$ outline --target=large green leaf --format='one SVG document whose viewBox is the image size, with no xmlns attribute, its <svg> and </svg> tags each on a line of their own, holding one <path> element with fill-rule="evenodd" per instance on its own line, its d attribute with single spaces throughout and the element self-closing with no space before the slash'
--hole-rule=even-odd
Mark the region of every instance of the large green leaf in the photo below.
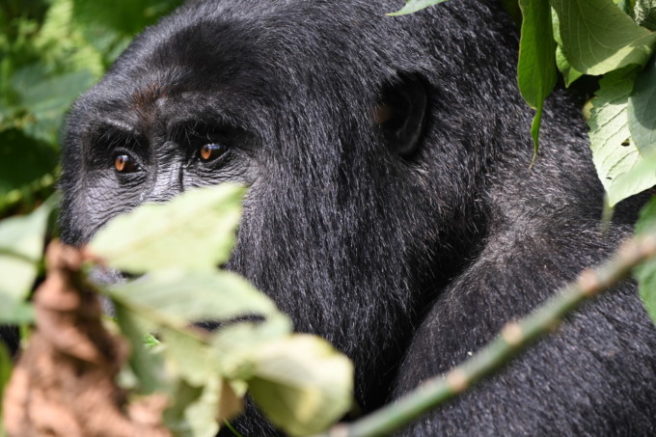
<svg viewBox="0 0 656 437">
<path fill-rule="evenodd" d="M 637 25 L 629 16 L 624 13 L 610 0 L 551 0 L 551 4 L 558 15 L 563 51 L 570 64 L 577 70 L 585 74 L 598 75 L 630 65 L 643 65 L 648 59 L 656 42 L 656 35 L 648 30 Z"/>
<path fill-rule="evenodd" d="M 153 203 L 142 205 L 132 212 L 115 218 L 99 231 L 90 244 L 90 250 L 104 258 L 110 266 L 124 271 L 139 272 L 164 268 L 203 269 L 213 269 L 228 259 L 234 242 L 234 234 L 241 216 L 241 201 L 246 189 L 233 184 L 223 184 L 219 186 L 191 190 L 166 203 Z"/>
<path fill-rule="evenodd" d="M 552 91 L 557 79 L 557 73 L 555 59 L 555 44 L 552 33 L 552 23 L 551 10 L 547 0 L 520 0 L 519 3 L 523 17 L 522 21 L 517 78 L 520 92 L 528 104 L 536 110 L 531 129 L 536 154 L 539 146 L 539 132 L 543 108 L 545 99 Z"/>
<path fill-rule="evenodd" d="M 394 16 L 403 15 L 413 13 L 431 6 L 447 1 L 448 0 L 408 0 L 402 9 L 396 12 L 390 13 L 387 15 Z"/>
<path fill-rule="evenodd" d="M 256 352 L 255 377 L 248 382 L 251 396 L 272 422 L 292 435 L 309 435 L 323 430 L 346 413 L 351 408 L 353 385 L 353 367 L 351 362 L 343 355 L 334 350 L 327 342 L 314 336 L 304 335 L 295 335 L 285 339 L 264 345 Z"/>
<path fill-rule="evenodd" d="M 48 219 L 56 201 L 51 199 L 31 214 L 23 217 L 13 217 L 0 221 L 0 294 L 17 303 L 23 301 L 29 294 L 38 272 L 38 264 L 42 256 Z"/>
<path fill-rule="evenodd" d="M 634 270 L 634 275 L 638 283 L 640 296 L 652 320 L 656 322 L 656 259 L 651 259 Z M 654 197 L 642 210 L 638 221 L 635 228 L 636 234 L 641 235 L 648 231 L 653 232 L 656 230 L 656 197 Z"/>
<path fill-rule="evenodd" d="M 638 149 L 641 155 L 647 155 L 656 151 L 656 62 L 652 59 L 646 69 L 641 72 L 636 78 L 634 88 L 628 103 L 628 121 L 631 138 Z"/>
<path fill-rule="evenodd" d="M 630 133 L 628 123 L 628 100 L 633 88 L 635 72 L 626 70 L 622 70 L 606 75 L 600 82 L 600 87 L 594 99 L 590 118 L 588 122 L 590 129 L 590 140 L 594 163 L 599 177 L 608 195 L 610 205 L 613 206 L 623 199 L 643 191 L 656 183 L 656 175 L 649 175 L 649 169 L 642 169 L 639 176 L 636 171 L 644 161 L 634 143 L 630 139 Z"/>
</svg>

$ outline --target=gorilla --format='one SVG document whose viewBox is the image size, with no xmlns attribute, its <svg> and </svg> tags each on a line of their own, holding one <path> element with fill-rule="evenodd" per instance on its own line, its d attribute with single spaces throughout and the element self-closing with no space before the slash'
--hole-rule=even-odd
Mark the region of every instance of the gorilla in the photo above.
<svg viewBox="0 0 656 437">
<path fill-rule="evenodd" d="M 192 0 L 135 39 L 100 82 L 76 102 L 68 117 L 62 161 L 62 237 L 68 244 L 83 245 L 107 220 L 144 202 L 166 200 L 192 187 L 236 181 L 249 186 L 236 248 L 226 267 L 247 277 L 293 318 L 297 330 L 320 334 L 353 359 L 356 366 L 356 398 L 363 413 L 373 410 L 461 361 L 492 338 L 505 322 L 526 314 L 584 268 L 600 262 L 630 230 L 638 208 L 633 204 L 618 212 L 608 231 L 600 231 L 603 191 L 591 161 L 586 132 L 575 99 L 559 91 L 550 100 L 544 114 L 539 158 L 532 167 L 531 111 L 521 99 L 515 83 L 518 35 L 514 24 L 496 0 L 454 0 L 405 17 L 384 16 L 402 6 L 401 0 Z M 560 329 L 475 390 L 400 431 L 403 436 L 653 436 L 656 431 L 656 332 L 640 303 L 633 283 L 626 283 L 567 319 Z M 235 425 L 246 436 L 269 436 L 278 434 L 252 407 Z"/>
</svg>

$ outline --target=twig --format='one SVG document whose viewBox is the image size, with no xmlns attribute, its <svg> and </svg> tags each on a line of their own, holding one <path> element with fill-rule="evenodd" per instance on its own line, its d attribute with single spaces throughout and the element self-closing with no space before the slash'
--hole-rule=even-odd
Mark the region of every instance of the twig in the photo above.
<svg viewBox="0 0 656 437">
<path fill-rule="evenodd" d="M 561 321 L 563 317 L 575 309 L 583 302 L 616 285 L 630 273 L 632 269 L 642 262 L 656 255 L 656 230 L 631 239 L 623 244 L 610 259 L 596 269 L 587 269 L 581 272 L 577 280 L 563 287 L 551 298 L 520 321 L 507 323 L 495 339 L 466 361 L 444 374 L 430 379 L 411 392 L 371 414 L 351 424 L 338 424 L 326 433 L 314 437 L 367 437 L 384 436 L 409 423 L 421 415 L 468 389 L 482 378 L 490 374 L 508 362 L 510 358 L 522 350 L 533 341 L 552 330 Z"/>
</svg>

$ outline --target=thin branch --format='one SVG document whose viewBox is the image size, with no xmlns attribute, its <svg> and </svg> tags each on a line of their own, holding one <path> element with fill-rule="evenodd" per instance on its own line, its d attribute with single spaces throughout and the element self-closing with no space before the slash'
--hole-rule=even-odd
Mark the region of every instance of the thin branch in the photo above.
<svg viewBox="0 0 656 437">
<path fill-rule="evenodd" d="M 515 355 L 539 337 L 551 331 L 566 315 L 574 310 L 583 302 L 616 285 L 630 273 L 632 269 L 642 262 L 656 255 L 656 231 L 627 240 L 609 260 L 596 269 L 587 269 L 581 272 L 577 280 L 563 287 L 552 297 L 522 320 L 507 323 L 496 337 L 482 349 L 466 361 L 442 375 L 430 379 L 411 392 L 371 414 L 351 424 L 338 424 L 329 431 L 315 437 L 374 437 L 387 435 L 416 419 L 421 415 L 470 388 L 478 381 L 504 365 Z"/>
</svg>

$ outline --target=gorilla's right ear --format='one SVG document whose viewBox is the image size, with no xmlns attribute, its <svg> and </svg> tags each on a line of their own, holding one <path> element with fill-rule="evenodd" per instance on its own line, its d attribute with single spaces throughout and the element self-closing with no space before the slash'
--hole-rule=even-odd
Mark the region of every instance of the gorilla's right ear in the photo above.
<svg viewBox="0 0 656 437">
<path fill-rule="evenodd" d="M 417 149 L 423 132 L 428 106 L 428 89 L 424 81 L 417 75 L 402 75 L 400 80 L 384 87 L 381 94 L 381 98 L 374 110 L 374 122 L 381 128 L 387 144 L 393 152 L 405 158 L 413 154 Z"/>
</svg>

